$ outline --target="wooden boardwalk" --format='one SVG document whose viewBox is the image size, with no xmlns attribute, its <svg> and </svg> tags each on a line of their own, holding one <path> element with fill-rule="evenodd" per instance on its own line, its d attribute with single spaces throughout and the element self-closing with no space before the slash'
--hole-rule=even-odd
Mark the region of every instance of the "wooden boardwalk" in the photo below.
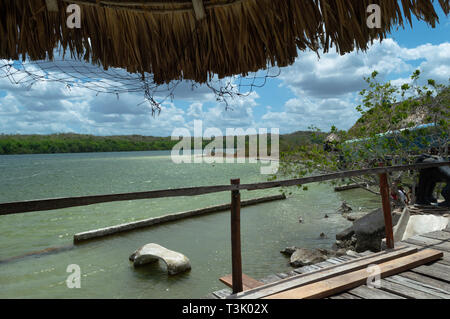
<svg viewBox="0 0 450 319">
<path fill-rule="evenodd" d="M 402 242 L 405 245 L 421 250 L 429 248 L 443 252 L 443 258 L 437 261 L 411 269 L 402 273 L 381 279 L 381 284 L 380 288 L 370 288 L 366 285 L 362 285 L 357 287 L 327 298 L 330 299 L 450 299 L 450 224 L 445 230 L 414 236 Z M 297 275 L 307 273 L 353 260 L 359 257 L 374 255 L 373 253 L 366 252 L 352 256 L 346 255 L 339 257 L 331 258 L 323 262 L 308 266 L 301 267 L 293 270 L 287 273 L 281 273 L 273 274 L 259 280 L 265 283 L 274 283 L 283 279 Z M 221 290 L 211 293 L 205 298 L 219 299 L 223 299 L 231 296 L 231 289 L 226 288 Z"/>
</svg>

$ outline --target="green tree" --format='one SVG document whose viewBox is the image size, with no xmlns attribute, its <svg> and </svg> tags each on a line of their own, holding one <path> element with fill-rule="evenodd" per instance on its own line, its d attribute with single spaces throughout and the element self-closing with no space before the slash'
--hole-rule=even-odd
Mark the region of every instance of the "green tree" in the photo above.
<svg viewBox="0 0 450 319">
<path fill-rule="evenodd" d="M 349 131 L 340 130 L 333 126 L 325 142 L 322 138 L 323 143 L 316 143 L 301 145 L 297 150 L 281 153 L 279 175 L 294 177 L 303 177 L 307 175 L 375 167 L 380 165 L 402 165 L 414 163 L 419 155 L 423 153 L 431 153 L 447 157 L 450 131 L 450 85 L 437 84 L 432 78 L 424 84 L 420 84 L 420 71 L 416 70 L 408 82 L 400 85 L 395 85 L 390 82 L 382 83 L 377 80 L 378 73 L 374 71 L 369 78 L 365 78 L 368 88 L 361 90 L 362 103 L 355 108 L 362 114 L 360 118 Z M 372 185 L 378 184 L 377 176 L 369 175 L 338 182 L 351 182 Z M 415 178 L 408 172 L 396 173 L 392 178 L 398 182 L 413 185 Z M 317 136 L 323 136 L 319 129 L 312 127 Z M 366 187 L 369 192 L 377 193 L 376 188 Z"/>
</svg>

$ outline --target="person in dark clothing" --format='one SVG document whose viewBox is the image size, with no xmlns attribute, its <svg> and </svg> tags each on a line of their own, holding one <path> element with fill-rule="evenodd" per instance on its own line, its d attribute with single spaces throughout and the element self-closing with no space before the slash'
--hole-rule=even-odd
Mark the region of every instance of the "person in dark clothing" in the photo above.
<svg viewBox="0 0 450 319">
<path fill-rule="evenodd" d="M 443 166 L 441 167 L 435 167 L 423 169 L 419 170 L 419 182 L 417 187 L 416 196 L 416 204 L 423 205 L 430 205 L 437 202 L 437 200 L 433 195 L 433 191 L 435 187 L 438 182 L 446 182 L 446 186 L 444 188 L 441 193 L 444 198 L 444 202 L 438 205 L 441 206 L 450 207 L 450 166 Z M 438 156 L 422 155 L 415 163 L 429 163 L 442 162 L 445 160 L 443 158 Z"/>
</svg>

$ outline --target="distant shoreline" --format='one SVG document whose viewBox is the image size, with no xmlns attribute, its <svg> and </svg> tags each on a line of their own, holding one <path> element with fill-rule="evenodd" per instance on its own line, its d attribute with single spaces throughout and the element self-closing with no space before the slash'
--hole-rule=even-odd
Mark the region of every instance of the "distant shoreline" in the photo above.
<svg viewBox="0 0 450 319">
<path fill-rule="evenodd" d="M 171 137 L 162 137 L 135 135 L 111 136 L 99 136 L 69 133 L 62 133 L 60 134 L 40 135 L 36 134 L 28 135 L 13 134 L 9 135 L 5 134 L 0 134 L 0 155 L 52 154 L 82 153 L 123 152 L 152 151 L 167 151 L 172 150 L 175 145 L 179 143 L 179 140 L 172 140 Z M 299 146 L 311 143 L 322 143 L 322 139 L 315 137 L 313 132 L 307 131 L 300 131 L 289 134 L 279 135 L 280 151 L 289 150 Z M 212 142 L 210 140 L 202 140 L 202 148 Z M 193 136 L 191 145 L 195 145 Z"/>
</svg>

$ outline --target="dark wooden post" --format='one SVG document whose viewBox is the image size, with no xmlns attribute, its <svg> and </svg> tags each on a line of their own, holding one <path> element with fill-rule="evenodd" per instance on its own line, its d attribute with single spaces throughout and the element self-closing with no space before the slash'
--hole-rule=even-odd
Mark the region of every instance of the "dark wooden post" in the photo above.
<svg viewBox="0 0 450 319">
<path fill-rule="evenodd" d="M 392 221 L 391 208 L 389 196 L 389 188 L 388 184 L 387 173 L 379 174 L 380 182 L 380 194 L 381 192 L 383 211 L 385 224 L 386 244 L 388 249 L 394 248 L 393 228 Z"/>
<path fill-rule="evenodd" d="M 240 199 L 240 194 L 239 190 L 232 190 L 231 193 L 231 239 L 232 261 L 232 286 L 233 294 L 243 291 L 242 274 L 241 244 L 240 231 L 240 208 L 241 204 Z M 240 179 L 232 179 L 231 182 L 232 185 L 240 185 Z"/>
</svg>

